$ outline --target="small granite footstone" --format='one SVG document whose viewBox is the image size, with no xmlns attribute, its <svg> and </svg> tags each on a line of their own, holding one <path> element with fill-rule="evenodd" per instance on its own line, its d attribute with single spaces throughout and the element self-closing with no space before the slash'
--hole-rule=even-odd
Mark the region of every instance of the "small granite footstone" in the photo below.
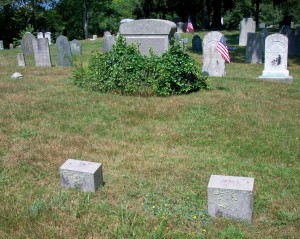
<svg viewBox="0 0 300 239">
<path fill-rule="evenodd" d="M 87 192 L 95 192 L 99 186 L 103 185 L 102 164 L 100 163 L 91 162 L 71 159 L 68 159 L 60 168 L 60 177 L 61 185 L 66 188 L 76 188 L 82 191 Z"/>
<path fill-rule="evenodd" d="M 252 218 L 253 204 L 253 196 L 254 178 L 242 177 L 229 176 L 217 175 L 211 175 L 210 180 L 208 186 L 208 212 L 210 216 L 215 217 L 223 217 L 236 219 L 244 221 L 251 222 Z"/>
</svg>

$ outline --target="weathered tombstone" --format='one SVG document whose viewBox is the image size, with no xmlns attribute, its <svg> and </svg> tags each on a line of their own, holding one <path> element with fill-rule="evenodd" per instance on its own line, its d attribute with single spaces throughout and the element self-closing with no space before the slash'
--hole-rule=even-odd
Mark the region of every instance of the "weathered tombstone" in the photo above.
<svg viewBox="0 0 300 239">
<path fill-rule="evenodd" d="M 38 32 L 37 38 L 39 39 L 44 38 L 43 32 Z"/>
<path fill-rule="evenodd" d="M 14 46 L 11 42 L 9 45 L 9 49 L 14 49 Z"/>
<path fill-rule="evenodd" d="M 263 29 L 266 28 L 266 24 L 264 23 L 260 23 L 259 26 L 259 28 Z"/>
<path fill-rule="evenodd" d="M 21 42 L 21 48 L 24 55 L 25 61 L 25 65 L 28 66 L 33 66 L 35 65 L 34 60 L 33 41 L 37 38 L 35 38 L 34 35 L 29 32 L 26 32 L 23 36 Z"/>
<path fill-rule="evenodd" d="M 224 17 L 221 17 L 221 24 L 224 25 Z"/>
<path fill-rule="evenodd" d="M 253 202 L 254 178 L 246 177 L 225 176 L 221 175 L 211 175 L 208 186 L 208 212 L 210 216 L 215 217 L 223 217 L 236 219 L 248 222 L 252 222 Z"/>
<path fill-rule="evenodd" d="M 82 53 L 82 48 L 80 42 L 75 39 L 71 41 L 70 42 L 70 46 L 71 54 L 74 55 L 81 55 Z"/>
<path fill-rule="evenodd" d="M 266 39 L 265 44 L 265 60 L 264 69 L 261 76 L 259 76 L 259 80 L 265 80 L 283 82 L 292 82 L 292 76 L 289 76 L 289 71 L 287 70 L 288 48 L 288 38 L 284 35 L 277 33 L 269 35 Z"/>
<path fill-rule="evenodd" d="M 300 56 L 300 35 L 288 35 L 288 56 Z"/>
<path fill-rule="evenodd" d="M 3 45 L 3 41 L 1 39 L 0 44 L 0 50 L 3 50 L 4 49 Z"/>
<path fill-rule="evenodd" d="M 283 25 L 280 30 L 279 33 L 287 36 L 288 35 L 291 33 L 291 28 L 287 25 Z"/>
<path fill-rule="evenodd" d="M 262 35 L 263 33 L 264 41 L 265 39 L 269 34 L 269 31 L 265 28 L 261 31 Z"/>
<path fill-rule="evenodd" d="M 295 35 L 300 35 L 300 26 L 299 26 L 295 28 Z"/>
<path fill-rule="evenodd" d="M 23 66 L 21 67 L 25 66 L 25 61 L 24 54 L 22 53 L 18 53 L 17 56 L 18 66 Z"/>
<path fill-rule="evenodd" d="M 47 38 L 50 46 L 51 44 L 51 32 L 46 32 L 45 34 L 45 38 Z"/>
<path fill-rule="evenodd" d="M 160 55 L 164 53 L 169 47 L 170 40 L 173 36 L 176 31 L 176 27 L 175 23 L 166 20 L 154 19 L 143 19 L 121 24 L 119 30 L 122 35 L 126 38 L 127 43 L 139 44 L 139 49 L 141 53 L 145 55 L 149 55 L 149 49 L 152 48 L 155 54 Z"/>
<path fill-rule="evenodd" d="M 32 41 L 34 53 L 35 65 L 38 66 L 46 66 L 50 67 L 52 66 L 51 62 L 51 58 L 50 54 L 49 47 L 48 39 L 43 38 L 37 39 L 34 38 Z"/>
<path fill-rule="evenodd" d="M 112 34 L 108 31 L 105 31 L 104 33 L 104 37 L 109 36 L 107 35 L 111 35 Z"/>
<path fill-rule="evenodd" d="M 204 39 L 203 40 L 203 59 L 202 72 L 207 74 L 211 76 L 221 77 L 226 75 L 225 68 L 225 61 L 222 57 L 220 53 L 216 50 L 216 48 L 223 34 L 217 31 L 212 31 L 205 35 Z"/>
<path fill-rule="evenodd" d="M 108 35 L 104 38 L 103 47 L 103 52 L 108 52 L 112 50 L 113 49 L 113 45 L 116 43 L 115 40 L 114 36 L 112 35 Z"/>
<path fill-rule="evenodd" d="M 60 168 L 60 177 L 61 185 L 66 188 L 76 188 L 84 192 L 95 192 L 99 186 L 103 185 L 102 164 L 93 162 L 84 161 L 80 160 L 68 159 Z"/>
<path fill-rule="evenodd" d="M 97 38 L 97 35 L 93 35 L 92 38 L 94 40 L 98 39 Z"/>
<path fill-rule="evenodd" d="M 261 64 L 262 62 L 264 42 L 264 35 L 261 33 L 248 33 L 248 36 L 246 50 L 246 62 L 248 63 Z"/>
<path fill-rule="evenodd" d="M 182 22 L 178 22 L 177 25 L 177 32 L 179 33 L 183 33 L 184 23 Z"/>
<path fill-rule="evenodd" d="M 247 36 L 248 32 L 255 32 L 256 28 L 256 24 L 254 20 L 251 18 L 244 18 L 240 23 L 240 29 L 239 42 L 239 46 L 246 46 L 247 44 Z"/>
<path fill-rule="evenodd" d="M 175 32 L 174 35 L 174 37 L 176 41 L 180 41 L 181 39 L 181 35 L 177 32 Z"/>
<path fill-rule="evenodd" d="M 57 37 L 55 45 L 56 46 L 57 60 L 58 66 L 70 66 L 72 65 L 71 58 L 71 52 L 70 45 L 66 36 L 61 35 Z"/>
<path fill-rule="evenodd" d="M 201 39 L 199 35 L 194 35 L 192 41 L 192 49 L 193 51 L 197 51 L 198 52 L 202 50 L 202 44 Z"/>
</svg>

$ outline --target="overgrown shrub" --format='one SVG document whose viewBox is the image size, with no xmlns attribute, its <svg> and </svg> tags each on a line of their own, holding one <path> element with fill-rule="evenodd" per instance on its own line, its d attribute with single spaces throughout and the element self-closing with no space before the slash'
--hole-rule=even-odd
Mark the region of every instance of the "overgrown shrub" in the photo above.
<svg viewBox="0 0 300 239">
<path fill-rule="evenodd" d="M 175 43 L 161 56 L 157 56 L 151 51 L 149 56 L 143 56 L 139 51 L 137 45 L 131 44 L 127 44 L 124 37 L 120 34 L 112 51 L 105 53 L 94 53 L 90 59 L 89 64 L 85 66 L 81 64 L 75 64 L 73 75 L 74 83 L 79 86 L 89 88 L 96 91 L 103 92 L 110 92 L 128 95 L 156 95 L 163 96 L 188 93 L 202 89 L 207 89 L 208 85 L 206 81 L 207 76 L 203 75 L 193 59 L 181 50 L 179 45 Z"/>
</svg>

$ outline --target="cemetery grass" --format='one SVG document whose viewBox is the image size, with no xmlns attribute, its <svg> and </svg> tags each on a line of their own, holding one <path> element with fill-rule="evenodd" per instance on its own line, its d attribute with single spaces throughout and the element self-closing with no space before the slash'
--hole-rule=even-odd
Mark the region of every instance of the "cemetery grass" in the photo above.
<svg viewBox="0 0 300 239">
<path fill-rule="evenodd" d="M 132 97 L 86 91 L 73 85 L 70 79 L 72 69 L 56 67 L 48 68 L 16 67 L 16 54 L 20 49 L 0 51 L 0 238 L 225 238 L 298 238 L 300 222 L 299 164 L 300 154 L 300 67 L 298 58 L 290 59 L 288 68 L 294 79 L 292 84 L 266 82 L 257 80 L 263 69 L 263 65 L 243 64 L 243 47 L 232 53 L 236 60 L 227 67 L 227 77 L 208 79 L 212 89 L 181 96 L 167 97 Z M 207 214 L 207 185 L 211 174 L 255 177 L 253 220 L 252 224 L 225 219 L 210 218 Z M 102 163 L 105 185 L 94 193 L 83 193 L 74 189 L 68 190 L 60 188 L 59 167 L 69 158 L 86 160 Z M 98 43 L 85 41 L 83 45 L 84 62 Z M 191 52 L 188 44 L 187 51 L 200 64 L 202 54 Z M 24 79 L 13 80 L 9 77 L 16 71 L 22 72 Z"/>
</svg>

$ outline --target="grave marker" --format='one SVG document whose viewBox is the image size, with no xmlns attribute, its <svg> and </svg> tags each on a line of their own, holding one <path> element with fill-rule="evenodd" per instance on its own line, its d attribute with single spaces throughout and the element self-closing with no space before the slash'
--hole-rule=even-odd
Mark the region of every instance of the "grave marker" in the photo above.
<svg viewBox="0 0 300 239">
<path fill-rule="evenodd" d="M 38 32 L 37 38 L 39 39 L 44 38 L 43 32 Z"/>
<path fill-rule="evenodd" d="M 277 33 L 269 35 L 266 39 L 265 44 L 265 60 L 264 69 L 261 76 L 259 76 L 259 80 L 265 80 L 291 83 L 293 78 L 289 75 L 289 71 L 287 70 L 288 48 L 288 38 L 284 35 Z"/>
<path fill-rule="evenodd" d="M 115 40 L 114 36 L 112 35 L 108 35 L 104 38 L 103 47 L 103 52 L 108 52 L 112 50 L 113 49 L 113 45 L 116 43 Z"/>
<path fill-rule="evenodd" d="M 202 50 L 202 43 L 201 39 L 199 35 L 194 35 L 192 41 L 192 50 L 198 52 Z"/>
<path fill-rule="evenodd" d="M 71 54 L 74 55 L 80 55 L 82 54 L 82 50 L 81 43 L 75 39 L 71 41 L 70 42 L 70 46 Z"/>
<path fill-rule="evenodd" d="M 61 35 L 57 37 L 55 45 L 56 47 L 57 58 L 58 66 L 70 66 L 72 65 L 71 58 L 71 52 L 70 45 L 66 36 Z"/>
<path fill-rule="evenodd" d="M 208 212 L 210 216 L 215 217 L 223 217 L 236 219 L 251 222 L 252 218 L 253 204 L 253 200 L 254 178 L 244 177 L 227 176 L 219 175 L 211 175 L 208 186 Z"/>
<path fill-rule="evenodd" d="M 179 22 L 175 25 L 177 25 L 177 32 L 179 33 L 183 33 L 184 23 L 183 22 Z"/>
<path fill-rule="evenodd" d="M 248 32 L 252 32 L 254 33 L 256 29 L 256 25 L 255 21 L 251 18 L 244 18 L 240 23 L 240 29 L 239 42 L 239 46 L 246 46 L 247 44 L 247 36 Z"/>
<path fill-rule="evenodd" d="M 35 65 L 38 66 L 45 66 L 52 67 L 50 54 L 49 48 L 48 39 L 43 38 L 37 39 L 34 38 L 32 41 L 34 53 Z"/>
<path fill-rule="evenodd" d="M 3 40 L 0 40 L 0 50 L 3 50 L 4 49 L 3 44 Z"/>
<path fill-rule="evenodd" d="M 51 41 L 51 32 L 46 32 L 45 34 L 45 38 L 47 38 L 50 46 L 52 44 Z"/>
<path fill-rule="evenodd" d="M 99 186 L 103 185 L 102 164 L 93 162 L 84 161 L 80 160 L 68 159 L 60 168 L 60 177 L 61 185 L 66 188 L 76 188 L 82 191 L 87 192 L 95 192 Z"/>
<path fill-rule="evenodd" d="M 226 75 L 225 68 L 225 61 L 222 57 L 220 53 L 216 50 L 216 48 L 223 34 L 217 31 L 212 31 L 205 35 L 204 39 L 203 40 L 203 61 L 202 72 L 207 74 L 211 76 L 221 77 Z"/>
<path fill-rule="evenodd" d="M 289 26 L 287 25 L 283 25 L 280 30 L 279 33 L 287 36 L 290 34 L 291 34 L 291 30 Z"/>
<path fill-rule="evenodd" d="M 261 64 L 262 62 L 264 42 L 264 35 L 261 33 L 248 33 L 248 36 L 246 50 L 246 62 L 248 63 Z"/>
<path fill-rule="evenodd" d="M 26 67 L 25 66 L 25 61 L 24 54 L 22 53 L 18 53 L 17 56 L 18 66 Z"/>
</svg>

